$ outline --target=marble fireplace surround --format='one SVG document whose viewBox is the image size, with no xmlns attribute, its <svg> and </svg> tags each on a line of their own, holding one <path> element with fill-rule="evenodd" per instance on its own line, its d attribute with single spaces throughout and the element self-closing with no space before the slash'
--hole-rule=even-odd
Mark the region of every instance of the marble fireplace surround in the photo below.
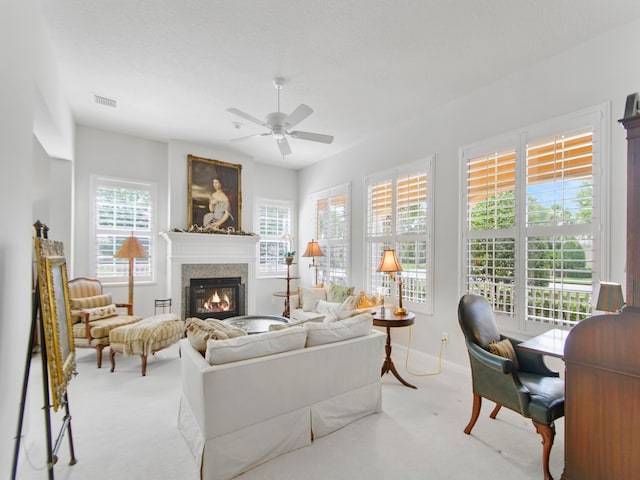
<svg viewBox="0 0 640 480">
<path fill-rule="evenodd" d="M 212 234 L 173 232 L 164 232 L 160 234 L 167 242 L 167 289 L 175 307 L 180 305 L 181 318 L 185 318 L 187 307 L 186 291 L 191 278 L 226 277 L 240 277 L 245 285 L 245 311 L 247 315 L 255 314 L 256 247 L 259 240 L 258 236 Z"/>
</svg>

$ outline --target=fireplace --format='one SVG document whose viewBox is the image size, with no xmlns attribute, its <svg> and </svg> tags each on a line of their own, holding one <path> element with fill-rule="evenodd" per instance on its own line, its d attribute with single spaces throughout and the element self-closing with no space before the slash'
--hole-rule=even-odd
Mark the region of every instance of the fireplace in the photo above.
<svg viewBox="0 0 640 480">
<path fill-rule="evenodd" d="M 245 286 L 242 282 L 242 277 L 214 277 L 212 278 L 192 278 L 189 283 L 187 294 L 189 308 L 188 315 L 190 317 L 223 319 L 238 316 L 245 315 Z"/>
</svg>

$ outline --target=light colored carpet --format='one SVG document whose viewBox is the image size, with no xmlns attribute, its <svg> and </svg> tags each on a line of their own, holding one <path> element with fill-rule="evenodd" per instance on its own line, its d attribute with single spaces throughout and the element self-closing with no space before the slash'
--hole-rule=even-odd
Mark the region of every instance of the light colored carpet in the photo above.
<svg viewBox="0 0 640 480">
<path fill-rule="evenodd" d="M 495 404 L 485 400 L 482 413 L 471 436 L 462 433 L 471 413 L 471 390 L 468 372 L 445 363 L 442 375 L 418 377 L 405 373 L 402 348 L 394 348 L 394 360 L 404 378 L 418 386 L 418 391 L 404 387 L 388 373 L 383 379 L 383 413 L 363 418 L 328 436 L 318 439 L 310 446 L 284 455 L 251 470 L 237 478 L 241 480 L 414 479 L 542 479 L 540 438 L 530 421 L 503 408 L 495 421 L 487 417 Z M 176 421 L 180 389 L 180 368 L 177 345 L 150 356 L 146 378 L 140 376 L 140 358 L 117 355 L 116 371 L 111 374 L 107 351 L 102 370 L 95 367 L 95 352 L 87 349 L 77 350 L 78 375 L 68 388 L 77 465 L 68 466 L 69 450 L 66 436 L 61 446 L 54 476 L 59 480 L 152 479 L 156 480 L 199 479 L 197 467 L 176 426 Z M 47 479 L 41 383 L 41 364 L 39 356 L 34 359 L 29 385 L 29 402 L 18 473 L 18 479 Z M 556 421 L 557 435 L 551 455 L 551 470 L 555 478 L 559 478 L 563 468 L 564 422 Z M 412 351 L 410 369 L 415 372 L 436 370 L 437 358 L 415 356 Z M 53 419 L 54 441 L 62 421 L 59 412 Z"/>
</svg>

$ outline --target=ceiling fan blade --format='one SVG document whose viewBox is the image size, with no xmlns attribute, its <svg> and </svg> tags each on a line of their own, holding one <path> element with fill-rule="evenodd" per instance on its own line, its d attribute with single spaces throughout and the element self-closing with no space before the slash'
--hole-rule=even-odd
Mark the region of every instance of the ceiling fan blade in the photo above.
<svg viewBox="0 0 640 480">
<path fill-rule="evenodd" d="M 334 140 L 334 136 L 301 131 L 292 131 L 288 133 L 291 137 L 301 139 L 313 141 L 323 143 L 330 144 Z"/>
<path fill-rule="evenodd" d="M 288 126 L 287 130 L 288 129 L 293 127 L 305 119 L 314 112 L 308 105 L 301 104 L 285 119 L 284 123 Z"/>
<path fill-rule="evenodd" d="M 264 126 L 265 124 L 264 122 L 242 111 L 235 108 L 228 108 L 227 111 L 259 125 Z"/>
<path fill-rule="evenodd" d="M 260 134 L 255 134 L 239 137 L 234 138 L 229 141 L 232 142 L 238 142 L 246 140 L 253 137 L 260 136 L 267 136 L 271 134 L 269 133 L 258 133 Z"/>
<path fill-rule="evenodd" d="M 289 144 L 286 138 L 282 138 L 282 139 L 276 141 L 280 150 L 280 151 L 283 156 L 290 155 L 292 152 L 290 148 Z"/>
</svg>

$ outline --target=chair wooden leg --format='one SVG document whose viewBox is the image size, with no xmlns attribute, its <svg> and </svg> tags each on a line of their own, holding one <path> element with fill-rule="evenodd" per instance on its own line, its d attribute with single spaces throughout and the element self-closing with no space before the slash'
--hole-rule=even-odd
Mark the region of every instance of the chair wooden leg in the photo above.
<svg viewBox="0 0 640 480">
<path fill-rule="evenodd" d="M 98 345 L 96 346 L 97 364 L 97 368 L 101 368 L 102 364 L 102 352 L 104 348 L 104 345 Z"/>
<path fill-rule="evenodd" d="M 480 395 L 474 393 L 473 401 L 473 405 L 471 418 L 468 424 L 464 429 L 464 433 L 469 434 L 474 426 L 479 416 L 481 408 L 482 399 Z"/>
<path fill-rule="evenodd" d="M 490 416 L 490 418 L 495 419 L 502 406 L 502 405 L 498 403 L 491 413 Z"/>
<path fill-rule="evenodd" d="M 147 362 L 147 355 L 141 355 L 141 370 L 142 376 L 146 376 Z"/>
<path fill-rule="evenodd" d="M 111 372 L 114 372 L 115 368 L 115 355 L 116 353 L 114 349 L 112 347 L 110 350 L 110 354 Z"/>
<path fill-rule="evenodd" d="M 532 421 L 538 434 L 542 435 L 543 455 L 542 459 L 543 465 L 544 480 L 554 480 L 550 473 L 549 466 L 549 461 L 551 449 L 553 445 L 555 434 L 555 424 L 547 425 Z"/>
</svg>

